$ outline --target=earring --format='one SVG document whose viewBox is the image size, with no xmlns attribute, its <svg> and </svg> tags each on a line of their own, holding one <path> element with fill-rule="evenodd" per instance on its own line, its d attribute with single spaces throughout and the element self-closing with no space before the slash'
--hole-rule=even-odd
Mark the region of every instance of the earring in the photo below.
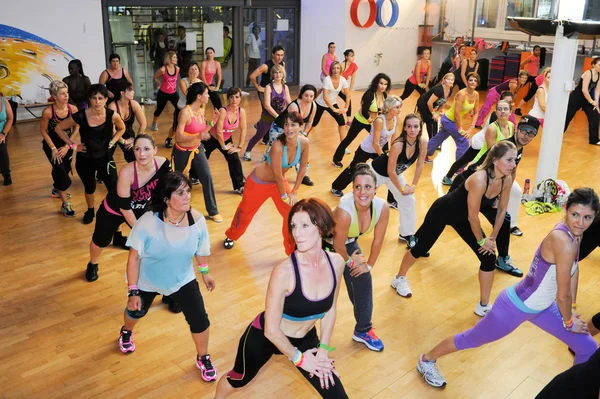
<svg viewBox="0 0 600 399">
<path fill-rule="evenodd" d="M 166 196 L 164 199 L 165 204 L 166 202 L 167 204 L 169 200 Z"/>
</svg>

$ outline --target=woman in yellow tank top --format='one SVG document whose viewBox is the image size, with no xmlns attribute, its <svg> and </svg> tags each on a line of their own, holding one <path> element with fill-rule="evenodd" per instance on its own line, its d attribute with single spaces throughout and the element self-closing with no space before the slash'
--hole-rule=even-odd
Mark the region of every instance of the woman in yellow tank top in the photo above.
<svg viewBox="0 0 600 399">
<path fill-rule="evenodd" d="M 441 144 L 445 140 L 451 135 L 456 144 L 456 159 L 459 159 L 466 151 L 469 147 L 469 128 L 464 130 L 462 126 L 462 119 L 468 112 L 472 115 L 476 114 L 476 110 L 479 98 L 479 94 L 475 90 L 479 84 L 480 78 L 478 74 L 472 72 L 467 75 L 467 87 L 461 90 L 457 93 L 450 109 L 441 117 L 441 129 L 434 137 L 429 140 L 428 145 L 427 158 L 426 162 L 431 163 L 430 157 Z"/>
</svg>

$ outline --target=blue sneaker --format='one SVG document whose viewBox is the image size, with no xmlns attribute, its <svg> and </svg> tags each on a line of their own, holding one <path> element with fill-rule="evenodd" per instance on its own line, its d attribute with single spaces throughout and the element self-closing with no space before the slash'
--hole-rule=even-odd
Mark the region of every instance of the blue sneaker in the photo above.
<svg viewBox="0 0 600 399">
<path fill-rule="evenodd" d="M 354 331 L 353 337 L 352 337 L 354 341 L 364 343 L 370 350 L 375 351 L 382 351 L 384 348 L 382 341 L 376 336 L 374 327 L 369 330 L 369 331 L 361 333 L 356 331 Z"/>
<path fill-rule="evenodd" d="M 495 267 L 513 276 L 518 277 L 523 277 L 523 272 L 514 264 L 509 256 L 504 257 L 498 256 L 498 257 L 495 263 Z"/>
</svg>

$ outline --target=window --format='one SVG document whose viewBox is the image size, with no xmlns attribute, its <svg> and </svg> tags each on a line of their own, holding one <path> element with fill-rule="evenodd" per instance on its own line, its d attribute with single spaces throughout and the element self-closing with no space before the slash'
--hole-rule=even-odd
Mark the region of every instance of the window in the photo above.
<svg viewBox="0 0 600 399">
<path fill-rule="evenodd" d="M 477 14 L 476 27 L 492 28 L 496 28 L 497 21 L 498 17 L 499 4 L 499 0 L 481 0 L 477 2 Z"/>
<path fill-rule="evenodd" d="M 536 17 L 539 18 L 553 19 L 557 18 L 558 10 L 558 0 L 538 0 Z"/>
<path fill-rule="evenodd" d="M 506 7 L 506 17 L 534 17 L 533 13 L 535 2 L 535 0 L 508 0 Z M 511 28 L 507 20 L 505 20 L 505 30 L 515 30 Z"/>
</svg>

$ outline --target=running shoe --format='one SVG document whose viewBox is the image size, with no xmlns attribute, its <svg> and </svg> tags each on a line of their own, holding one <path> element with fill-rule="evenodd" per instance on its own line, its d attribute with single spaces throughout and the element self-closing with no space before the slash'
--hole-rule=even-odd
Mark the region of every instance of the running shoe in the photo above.
<svg viewBox="0 0 600 399">
<path fill-rule="evenodd" d="M 91 224 L 95 216 L 95 212 L 94 208 L 88 208 L 88 210 L 84 213 L 83 220 L 83 224 Z"/>
<path fill-rule="evenodd" d="M 401 277 L 394 276 L 394 277 L 391 284 L 392 288 L 396 289 L 396 292 L 401 296 L 406 298 L 410 298 L 412 296 L 412 292 L 410 288 L 409 284 L 405 276 L 399 276 Z"/>
<path fill-rule="evenodd" d="M 190 177 L 190 183 L 191 181 L 192 185 L 196 185 L 200 184 L 200 182 L 198 178 Z"/>
<path fill-rule="evenodd" d="M 201 376 L 204 381 L 208 382 L 217 381 L 217 370 L 214 366 L 211 361 L 210 355 L 207 354 L 202 356 L 197 356 L 196 366 L 201 372 Z"/>
<path fill-rule="evenodd" d="M 172 138 L 166 138 L 165 141 L 165 147 L 168 148 L 172 148 L 173 146 L 172 142 Z"/>
<path fill-rule="evenodd" d="M 309 186 L 314 186 L 314 182 L 307 176 L 305 175 L 301 183 L 302 184 Z"/>
<path fill-rule="evenodd" d="M 88 282 L 93 282 L 97 280 L 98 278 L 98 264 L 93 264 L 90 262 L 88 262 L 85 274 L 85 277 Z"/>
<path fill-rule="evenodd" d="M 444 176 L 442 180 L 442 184 L 447 186 L 451 186 L 453 182 L 453 180 L 447 176 Z"/>
<path fill-rule="evenodd" d="M 332 165 L 338 168 L 343 168 L 343 164 L 340 162 L 332 161 Z"/>
<path fill-rule="evenodd" d="M 517 227 L 519 226 L 513 226 L 515 227 L 511 228 L 510 233 L 515 236 L 517 236 L 519 237 L 523 235 L 523 232 Z"/>
<path fill-rule="evenodd" d="M 158 131 L 158 126 L 156 122 L 152 122 L 151 128 L 150 130 L 154 131 Z"/>
<path fill-rule="evenodd" d="M 243 196 L 244 188 L 244 186 L 241 187 L 233 190 L 235 191 L 233 192 L 237 192 L 236 193 Z"/>
<path fill-rule="evenodd" d="M 344 195 L 343 191 L 333 188 L 330 188 L 332 189 L 330 190 L 332 194 L 333 194 L 337 197 L 342 197 Z"/>
<path fill-rule="evenodd" d="M 51 193 L 51 197 L 54 198 L 62 198 L 60 197 L 60 193 L 57 189 L 53 188 L 52 187 Z M 67 199 L 69 199 L 71 198 L 71 194 L 69 193 L 67 193 L 66 196 Z"/>
<path fill-rule="evenodd" d="M 523 277 L 523 272 L 514 264 L 509 256 L 504 257 L 498 256 L 498 257 L 495 263 L 495 267 L 513 276 L 518 277 Z"/>
<path fill-rule="evenodd" d="M 133 340 L 133 332 L 128 330 L 125 330 L 123 325 L 120 332 L 119 344 L 119 348 L 121 352 L 126 354 L 126 353 L 135 351 L 136 347 L 135 344 Z"/>
<path fill-rule="evenodd" d="M 428 156 L 426 156 L 424 163 L 428 164 L 432 164 L 433 163 L 433 159 L 432 159 Z"/>
<path fill-rule="evenodd" d="M 427 361 L 423 360 L 424 354 L 421 354 L 419 358 L 417 365 L 417 371 L 423 376 L 425 380 L 429 385 L 433 387 L 440 388 L 444 387 L 447 383 L 441 370 L 436 362 Z"/>
<path fill-rule="evenodd" d="M 246 151 L 243 156 L 242 159 L 246 161 L 251 161 L 252 159 L 251 160 L 251 155 L 250 151 Z"/>
<path fill-rule="evenodd" d="M 152 105 L 156 104 L 156 101 L 153 100 L 149 98 L 147 98 L 144 102 L 145 105 Z"/>
<path fill-rule="evenodd" d="M 382 342 L 375 333 L 375 329 L 371 328 L 368 332 L 360 332 L 354 331 L 352 338 L 354 341 L 362 343 L 366 345 L 370 350 L 375 351 L 381 351 L 385 348 Z"/>
<path fill-rule="evenodd" d="M 478 302 L 474 311 L 475 314 L 481 317 L 483 317 L 490 312 L 492 308 L 492 304 L 490 303 L 489 303 L 486 305 L 482 305 L 481 302 Z"/>
<path fill-rule="evenodd" d="M 398 210 L 398 203 L 395 201 L 391 201 L 393 202 L 388 202 L 388 206 L 393 209 Z"/>
<path fill-rule="evenodd" d="M 3 181 L 4 186 L 8 186 L 12 185 L 12 179 L 10 175 L 4 175 L 4 183 Z"/>
<path fill-rule="evenodd" d="M 212 220 L 216 223 L 222 223 L 223 221 L 223 217 L 219 214 L 215 214 L 217 215 L 209 215 L 208 218 Z"/>
<path fill-rule="evenodd" d="M 63 203 L 61 207 L 61 212 L 64 216 L 69 218 L 77 216 L 76 215 L 76 213 L 72 208 L 71 204 L 68 201 L 67 203 Z"/>
<path fill-rule="evenodd" d="M 414 237 L 415 236 L 409 235 L 404 236 L 399 234 L 399 240 L 402 241 L 407 242 L 408 245 L 410 239 Z"/>
<path fill-rule="evenodd" d="M 225 249 L 232 249 L 234 246 L 234 241 L 228 238 L 226 238 L 223 244 Z"/>
</svg>

